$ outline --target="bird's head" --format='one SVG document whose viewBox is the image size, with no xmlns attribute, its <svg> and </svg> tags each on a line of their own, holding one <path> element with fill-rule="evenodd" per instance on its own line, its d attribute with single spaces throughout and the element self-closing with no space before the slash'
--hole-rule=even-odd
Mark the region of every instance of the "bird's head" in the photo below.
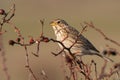
<svg viewBox="0 0 120 80">
<path fill-rule="evenodd" d="M 66 35 L 68 31 L 67 30 L 69 26 L 65 20 L 60 19 L 56 19 L 50 22 L 51 27 L 52 26 L 56 36 L 61 35 L 62 36 Z"/>
<path fill-rule="evenodd" d="M 59 28 L 64 28 L 68 26 L 67 22 L 64 20 L 60 19 L 56 19 L 52 21 L 51 20 L 50 24 L 54 29 L 54 27 Z"/>
</svg>

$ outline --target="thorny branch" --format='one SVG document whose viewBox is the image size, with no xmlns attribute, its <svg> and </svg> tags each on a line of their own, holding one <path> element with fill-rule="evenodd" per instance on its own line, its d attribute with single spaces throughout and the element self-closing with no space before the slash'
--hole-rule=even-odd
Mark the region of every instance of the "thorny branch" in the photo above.
<svg viewBox="0 0 120 80">
<path fill-rule="evenodd" d="M 15 13 L 15 4 L 13 4 L 13 5 L 8 12 L 6 12 L 2 9 L 1 9 L 3 17 L 1 22 L 0 23 L 1 27 L 0 28 L 0 33 L 2 29 L 2 26 L 6 23 L 7 23 L 14 17 Z M 11 13 L 9 12 L 12 12 L 12 16 L 11 14 L 9 18 L 8 15 Z M 7 17 L 8 17 L 8 18 L 7 19 Z"/>
<path fill-rule="evenodd" d="M 31 75 L 32 73 L 32 75 L 34 79 L 34 80 L 38 80 L 32 70 L 30 66 L 29 55 L 28 56 L 27 46 L 24 46 L 26 53 L 26 66 L 24 67 L 28 68 L 28 69 L 30 73 Z"/>
<path fill-rule="evenodd" d="M 96 28 L 92 22 L 90 23 L 84 22 L 86 25 L 94 29 L 101 34 L 104 38 L 105 39 L 115 44 L 120 47 L 120 43 L 119 43 L 116 41 L 106 36 L 100 29 Z"/>
<path fill-rule="evenodd" d="M 6 64 L 6 60 L 4 48 L 2 42 L 2 35 L 0 35 L 0 55 L 1 57 L 3 70 L 7 79 L 5 80 L 10 80 L 10 74 L 8 72 L 8 68 Z"/>
<path fill-rule="evenodd" d="M 97 65 L 95 61 L 93 60 L 90 62 L 93 63 L 95 68 L 95 76 L 96 80 L 97 80 L 98 73 L 97 72 Z"/>
<path fill-rule="evenodd" d="M 15 13 L 15 4 L 13 4 L 13 7 L 7 12 L 6 12 L 2 9 L 1 8 L 3 17 L 1 22 L 0 23 L 1 27 L 0 28 L 0 32 L 2 35 L 2 27 L 5 23 L 11 25 L 9 26 L 13 27 L 18 36 L 17 41 L 11 40 L 10 39 L 9 44 L 13 46 L 14 44 L 18 44 L 24 47 L 26 52 L 26 62 L 27 66 L 26 66 L 28 69 L 30 73 L 31 75 L 32 73 L 32 75 L 34 79 L 34 80 L 38 80 L 32 70 L 30 66 L 29 58 L 28 55 L 27 46 L 29 46 L 33 43 L 27 44 L 24 43 L 24 38 L 21 33 L 19 29 L 11 22 L 9 21 L 14 17 Z M 4 70 L 8 79 L 9 80 L 10 80 L 9 75 L 7 71 L 7 68 L 5 62 L 5 58 L 3 54 L 2 58 L 3 56 L 3 65 L 5 66 L 3 66 L 5 70 Z M 8 15 L 10 14 L 11 14 L 9 18 Z M 0 12 L 0 14 L 1 14 L 1 13 Z M 1 36 L 1 35 L 0 34 L 0 36 Z M 20 42 L 21 42 L 21 43 L 20 44 Z"/>
<path fill-rule="evenodd" d="M 81 73 L 83 76 L 84 74 L 85 80 L 93 80 L 93 78 L 91 76 L 91 71 L 94 69 L 91 69 L 92 64 L 94 64 L 95 72 L 95 78 L 96 80 L 100 80 L 106 77 L 109 77 L 110 79 L 111 76 L 119 71 L 120 71 L 120 65 L 117 65 L 117 70 L 116 68 L 111 70 L 112 71 L 108 74 L 107 74 L 104 72 L 107 65 L 107 64 L 106 60 L 105 63 L 101 69 L 101 73 L 99 75 L 97 72 L 97 68 L 96 63 L 97 62 L 93 61 L 92 60 L 90 65 L 86 64 L 81 60 L 76 60 L 76 58 L 71 51 L 71 49 L 77 41 L 78 37 L 76 39 L 72 46 L 68 48 L 61 42 L 53 39 L 51 38 L 46 37 L 42 34 L 44 34 L 43 30 L 44 24 L 44 19 L 42 20 L 40 20 L 40 22 L 42 26 L 42 33 L 41 33 L 39 38 L 37 39 L 33 39 L 35 38 L 31 37 L 29 43 L 26 44 L 24 41 L 24 37 L 22 36 L 21 32 L 10 20 L 14 17 L 15 13 L 15 4 L 13 4 L 13 7 L 7 12 L 5 12 L 5 11 L 1 9 L 0 12 L 1 10 L 4 12 L 0 13 L 2 15 L 3 15 L 2 21 L 0 23 L 1 27 L 0 25 L 0 37 L 2 33 L 3 35 L 2 29 L 3 25 L 7 23 L 8 24 L 13 28 L 14 28 L 15 32 L 17 33 L 18 37 L 16 41 L 12 40 L 9 41 L 9 44 L 13 46 L 15 44 L 19 45 L 23 47 L 24 47 L 26 54 L 25 53 L 26 59 L 26 67 L 31 75 L 33 76 L 34 80 L 38 80 L 34 73 L 33 72 L 31 68 L 29 58 L 29 54 L 27 48 L 27 46 L 30 46 L 36 43 L 37 45 L 37 52 L 32 54 L 36 55 L 35 56 L 39 57 L 39 47 L 41 42 L 43 42 L 47 43 L 51 41 L 57 43 L 59 43 L 63 48 L 62 50 L 57 53 L 57 54 L 52 52 L 52 54 L 56 56 L 60 54 L 66 50 L 67 50 L 70 55 L 70 58 L 69 56 L 65 56 L 66 62 L 71 65 L 69 66 L 68 66 L 70 70 L 71 75 L 70 77 L 66 76 L 67 78 L 65 79 L 70 80 L 72 76 L 73 80 L 77 80 L 77 72 Z M 107 40 L 108 40 L 113 43 L 119 46 L 120 46 L 120 44 L 117 42 L 109 38 L 99 29 L 94 26 L 93 23 L 91 23 L 83 22 L 87 25 L 85 26 L 84 26 L 82 30 L 78 35 L 78 36 L 82 34 L 88 26 L 91 27 L 97 31 Z M 6 59 L 4 55 L 2 56 L 3 60 L 3 64 L 5 75 L 6 73 L 7 80 L 10 80 L 10 77 L 7 70 L 6 63 L 5 59 Z M 42 73 L 42 75 L 46 76 L 46 75 L 43 70 Z M 0 48 L 0 52 L 4 49 Z M 47 80 L 48 80 L 47 76 L 46 79 Z M 10 17 L 7 16 L 10 15 Z M 2 52 L 3 54 L 5 53 L 3 52 Z M 12 13 L 11 15 L 9 14 Z M 4 32 L 6 32 L 5 30 Z"/>
<path fill-rule="evenodd" d="M 1 21 L 0 22 L 0 50 L 2 62 L 3 68 L 3 70 L 5 73 L 7 80 L 10 80 L 10 74 L 8 73 L 8 69 L 6 64 L 6 60 L 5 53 L 2 42 L 2 34 L 7 31 L 2 32 L 2 27 L 5 22 L 6 24 L 6 22 L 11 20 L 14 15 L 14 12 L 13 15 L 11 15 L 7 20 L 6 18 L 13 8 L 13 13 L 15 10 L 15 3 L 12 8 L 11 7 L 10 12 L 9 10 L 7 14 L 3 9 L 0 9 L 0 15 L 3 15 L 3 17 Z"/>
<path fill-rule="evenodd" d="M 113 69 L 111 69 L 109 73 L 105 73 L 105 69 L 107 64 L 107 62 L 105 62 L 101 70 L 101 74 L 99 75 L 98 80 L 104 79 L 106 77 L 110 78 L 112 75 L 117 74 L 120 70 L 120 63 L 115 64 L 113 67 Z M 119 74 L 118 76 L 120 77 Z"/>
<path fill-rule="evenodd" d="M 39 52 L 40 40 L 38 40 L 40 39 L 36 40 L 37 45 L 37 49 L 36 53 L 31 53 L 37 57 L 39 57 Z M 40 21 L 42 28 L 42 32 L 40 34 L 40 38 L 43 37 L 43 30 L 44 26 L 45 22 L 44 24 L 45 19 L 41 20 Z M 33 43 L 34 41 L 32 38 L 31 42 Z M 44 40 L 45 40 L 45 39 L 44 38 Z"/>
<path fill-rule="evenodd" d="M 52 52 L 52 54 L 54 54 L 56 56 L 60 54 L 65 50 L 67 50 L 69 53 L 72 54 L 72 52 L 70 51 L 70 48 L 65 47 L 64 44 L 62 42 L 43 36 L 43 32 L 42 35 L 39 40 L 37 40 L 38 42 L 46 42 L 46 43 L 52 41 L 60 44 L 60 45 L 63 46 L 63 49 L 60 52 L 58 52 L 58 54 L 56 54 Z M 90 70 L 90 66 L 88 66 L 83 63 L 79 62 L 80 63 L 79 66 L 82 64 L 82 66 L 83 68 L 80 67 L 80 66 L 78 70 L 79 70 L 80 73 L 83 74 L 87 80 L 92 80 L 92 78 L 90 77 L 90 71 L 89 71 Z M 110 73 L 110 74 L 102 74 L 104 70 L 105 71 L 105 68 L 107 63 L 103 66 L 103 68 L 101 69 L 101 74 L 99 75 L 97 74 L 97 67 L 96 67 L 96 63 L 95 62 L 93 62 L 95 66 L 95 76 L 96 76 L 96 79 L 99 79 L 99 80 L 102 79 L 103 77 L 107 77 L 113 75 L 114 73 L 118 72 L 118 70 L 116 70 Z M 82 34 L 86 28 L 86 26 L 83 29 L 79 35 Z M 76 79 L 75 74 L 73 74 L 73 78 Z M 73 59 L 71 64 L 73 64 L 74 61 L 75 61 L 74 58 Z M 74 57 L 74 55 L 71 55 L 72 57 Z M 99 76 L 99 78 L 97 78 L 97 76 Z M 72 66 L 72 67 L 75 67 L 75 66 Z M 28 44 L 31 45 L 31 44 Z M 27 45 L 27 44 L 26 45 Z M 78 63 L 78 62 L 77 62 Z M 75 63 L 76 64 L 76 63 Z M 72 69 L 72 68 L 71 68 Z M 102 75 L 101 74 L 102 74 Z"/>
</svg>

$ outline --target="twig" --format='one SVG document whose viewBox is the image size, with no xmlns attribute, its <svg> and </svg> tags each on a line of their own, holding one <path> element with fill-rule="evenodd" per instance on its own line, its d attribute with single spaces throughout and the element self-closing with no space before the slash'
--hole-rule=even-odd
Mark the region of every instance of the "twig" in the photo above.
<svg viewBox="0 0 120 80">
<path fill-rule="evenodd" d="M 97 64 L 94 60 L 90 61 L 94 64 L 95 70 L 95 76 L 96 80 L 97 80 L 97 74 L 98 76 L 97 71 Z"/>
<path fill-rule="evenodd" d="M 13 5 L 8 12 L 4 12 L 4 13 L 1 23 L 0 21 L 1 28 L 0 26 L 0 31 L 2 31 L 2 26 L 6 23 L 8 22 L 14 17 L 15 13 L 15 4 L 13 4 Z M 7 17 L 10 13 L 12 10 L 12 15 L 10 15 L 10 16 L 7 20 Z"/>
<path fill-rule="evenodd" d="M 80 35 L 84 32 L 87 27 L 86 25 L 85 27 L 83 27 L 82 31 L 79 33 L 75 41 L 70 47 L 70 49 L 76 44 Z"/>
<path fill-rule="evenodd" d="M 40 47 L 39 49 L 40 43 L 40 41 L 36 41 L 37 45 L 37 49 L 36 53 L 32 52 L 33 55 L 37 57 L 39 57 L 39 51 Z M 35 41 L 34 42 L 35 44 Z"/>
<path fill-rule="evenodd" d="M 18 38 L 19 36 L 22 41 L 23 44 L 24 42 L 24 38 L 21 33 L 20 31 L 12 22 L 8 21 L 7 23 L 10 25 L 12 26 L 10 27 L 13 27 L 18 36 Z"/>
<path fill-rule="evenodd" d="M 105 39 L 115 44 L 120 47 L 120 43 L 119 43 L 116 41 L 106 36 L 100 29 L 96 28 L 92 22 L 90 23 L 84 22 L 85 24 L 94 29 L 101 34 L 104 38 Z"/>
<path fill-rule="evenodd" d="M 31 68 L 29 63 L 29 59 L 27 50 L 27 46 L 30 46 L 32 44 L 24 44 L 24 38 L 21 33 L 19 29 L 11 22 L 9 21 L 14 17 L 15 13 L 15 3 L 12 8 L 8 11 L 8 13 L 5 13 L 4 17 L 3 18 L 1 23 L 0 21 L 1 26 L 1 30 L 3 25 L 3 24 L 7 23 L 8 24 L 12 27 L 13 27 L 15 31 L 20 39 L 21 42 L 22 40 L 22 43 L 16 42 L 12 40 L 9 41 L 9 44 L 14 45 L 14 44 L 18 44 L 22 46 L 24 46 L 26 53 L 26 62 L 27 66 L 25 67 L 27 67 L 29 71 L 32 75 L 34 79 L 34 80 L 38 80 L 37 79 Z M 9 18 L 7 18 L 8 14 L 10 14 L 11 10 L 12 12 L 12 13 Z M 7 67 L 6 69 L 6 75 L 7 73 Z"/>
<path fill-rule="evenodd" d="M 37 47 L 37 52 L 36 53 L 32 53 L 34 56 L 39 57 L 39 49 L 41 48 L 39 48 L 41 40 L 42 39 L 43 41 L 44 35 L 43 37 L 44 32 L 43 34 L 44 30 L 43 32 L 44 28 L 43 30 L 44 27 L 45 19 L 41 20 L 40 21 L 42 28 L 40 35 L 40 41 L 39 38 L 37 41 L 36 39 Z M 44 38 L 44 40 L 45 40 L 45 39 Z"/>
<path fill-rule="evenodd" d="M 70 80 L 67 74 L 67 72 L 66 67 L 65 69 L 66 63 L 68 61 L 64 60 L 67 58 L 63 58 L 67 56 L 63 56 L 61 53 L 60 58 L 61 56 L 61 67 L 63 71 L 64 79 L 65 80 Z"/>
<path fill-rule="evenodd" d="M 15 4 L 14 3 L 10 11 L 12 11 L 12 15 L 7 19 L 7 21 L 10 21 L 14 17 L 15 14 L 15 10 L 17 10 L 15 9 Z M 13 10 L 13 11 L 12 10 Z"/>
<path fill-rule="evenodd" d="M 24 46 L 26 53 L 26 66 L 24 67 L 28 68 L 29 71 L 32 75 L 34 79 L 34 80 L 38 80 L 32 70 L 30 66 L 29 59 L 28 55 L 27 46 Z"/>
<path fill-rule="evenodd" d="M 42 26 L 42 30 L 41 37 L 43 34 L 43 29 L 44 31 L 43 27 L 44 28 L 45 19 L 41 20 L 40 21 L 40 22 Z"/>
<path fill-rule="evenodd" d="M 99 80 L 103 79 L 105 76 L 104 77 L 105 71 L 105 69 L 107 65 L 107 61 L 105 60 L 104 59 L 104 64 L 102 68 L 101 67 L 101 72 L 98 79 Z"/>
<path fill-rule="evenodd" d="M 54 56 L 58 56 L 60 54 L 65 50 L 63 48 L 62 50 L 57 53 L 57 54 L 53 52 L 51 52 Z"/>
<path fill-rule="evenodd" d="M 7 79 L 5 80 L 10 80 L 10 74 L 8 72 L 8 68 L 6 64 L 6 60 L 5 53 L 2 42 L 2 35 L 0 35 L 0 54 L 2 62 L 3 70 Z"/>
<path fill-rule="evenodd" d="M 109 77 L 110 80 L 110 78 L 113 74 L 118 73 L 119 70 L 113 70 L 115 71 L 111 71 L 111 72 L 107 74 L 108 73 L 104 74 L 106 73 L 102 74 L 102 76 L 97 79 L 100 80 L 106 77 Z"/>
</svg>

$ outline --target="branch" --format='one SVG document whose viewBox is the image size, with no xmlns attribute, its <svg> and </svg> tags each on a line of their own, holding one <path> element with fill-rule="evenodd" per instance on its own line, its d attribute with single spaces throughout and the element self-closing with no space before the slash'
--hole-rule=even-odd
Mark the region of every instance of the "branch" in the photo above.
<svg viewBox="0 0 120 80">
<path fill-rule="evenodd" d="M 3 70 L 7 79 L 5 80 L 10 80 L 10 74 L 8 72 L 8 68 L 6 64 L 6 60 L 4 48 L 2 42 L 2 35 L 0 35 L 0 54 L 2 62 Z"/>
<path fill-rule="evenodd" d="M 85 24 L 94 29 L 101 34 L 104 38 L 105 39 L 115 44 L 120 47 L 120 43 L 119 43 L 116 41 L 106 36 L 100 29 L 96 28 L 92 22 L 90 23 L 84 22 Z"/>
<path fill-rule="evenodd" d="M 24 67 L 28 68 L 29 71 L 32 75 L 34 79 L 34 80 L 38 80 L 32 70 L 30 66 L 29 58 L 28 55 L 27 46 L 24 46 L 26 53 L 26 66 Z"/>
</svg>

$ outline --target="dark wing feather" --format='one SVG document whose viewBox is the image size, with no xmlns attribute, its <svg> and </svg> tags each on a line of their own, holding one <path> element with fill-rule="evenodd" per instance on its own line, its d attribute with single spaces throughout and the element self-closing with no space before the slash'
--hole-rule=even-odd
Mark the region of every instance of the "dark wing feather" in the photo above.
<svg viewBox="0 0 120 80">
<path fill-rule="evenodd" d="M 78 39 L 78 43 L 80 39 L 80 43 L 81 41 L 84 46 L 83 47 L 87 50 L 92 50 L 98 52 L 99 52 L 93 45 L 89 40 L 82 35 L 79 35 Z"/>
<path fill-rule="evenodd" d="M 81 46 L 85 48 L 83 49 L 90 51 L 88 50 L 92 50 L 98 52 L 99 52 L 90 41 L 81 34 L 81 35 L 78 34 L 80 34 L 75 28 L 71 27 L 70 26 L 68 31 L 70 35 L 79 35 L 78 38 L 77 36 L 74 36 L 71 37 L 75 39 L 76 39 L 76 38 L 77 37 L 77 42 L 77 44 L 83 44 Z M 113 60 L 104 56 L 100 54 L 96 53 L 95 55 L 100 56 L 100 57 L 105 59 L 105 60 L 113 62 Z"/>
<path fill-rule="evenodd" d="M 70 26 L 70 27 L 69 26 L 67 31 L 69 32 L 69 35 L 71 35 L 71 37 L 76 38 L 77 36 L 72 36 L 72 35 L 79 35 L 78 37 L 77 43 L 84 45 L 82 47 L 84 47 L 86 50 L 92 50 L 97 52 L 99 52 L 88 39 L 83 36 L 82 34 L 79 33 L 79 31 L 77 31 L 76 29 Z M 80 34 L 80 35 L 79 34 Z"/>
</svg>

